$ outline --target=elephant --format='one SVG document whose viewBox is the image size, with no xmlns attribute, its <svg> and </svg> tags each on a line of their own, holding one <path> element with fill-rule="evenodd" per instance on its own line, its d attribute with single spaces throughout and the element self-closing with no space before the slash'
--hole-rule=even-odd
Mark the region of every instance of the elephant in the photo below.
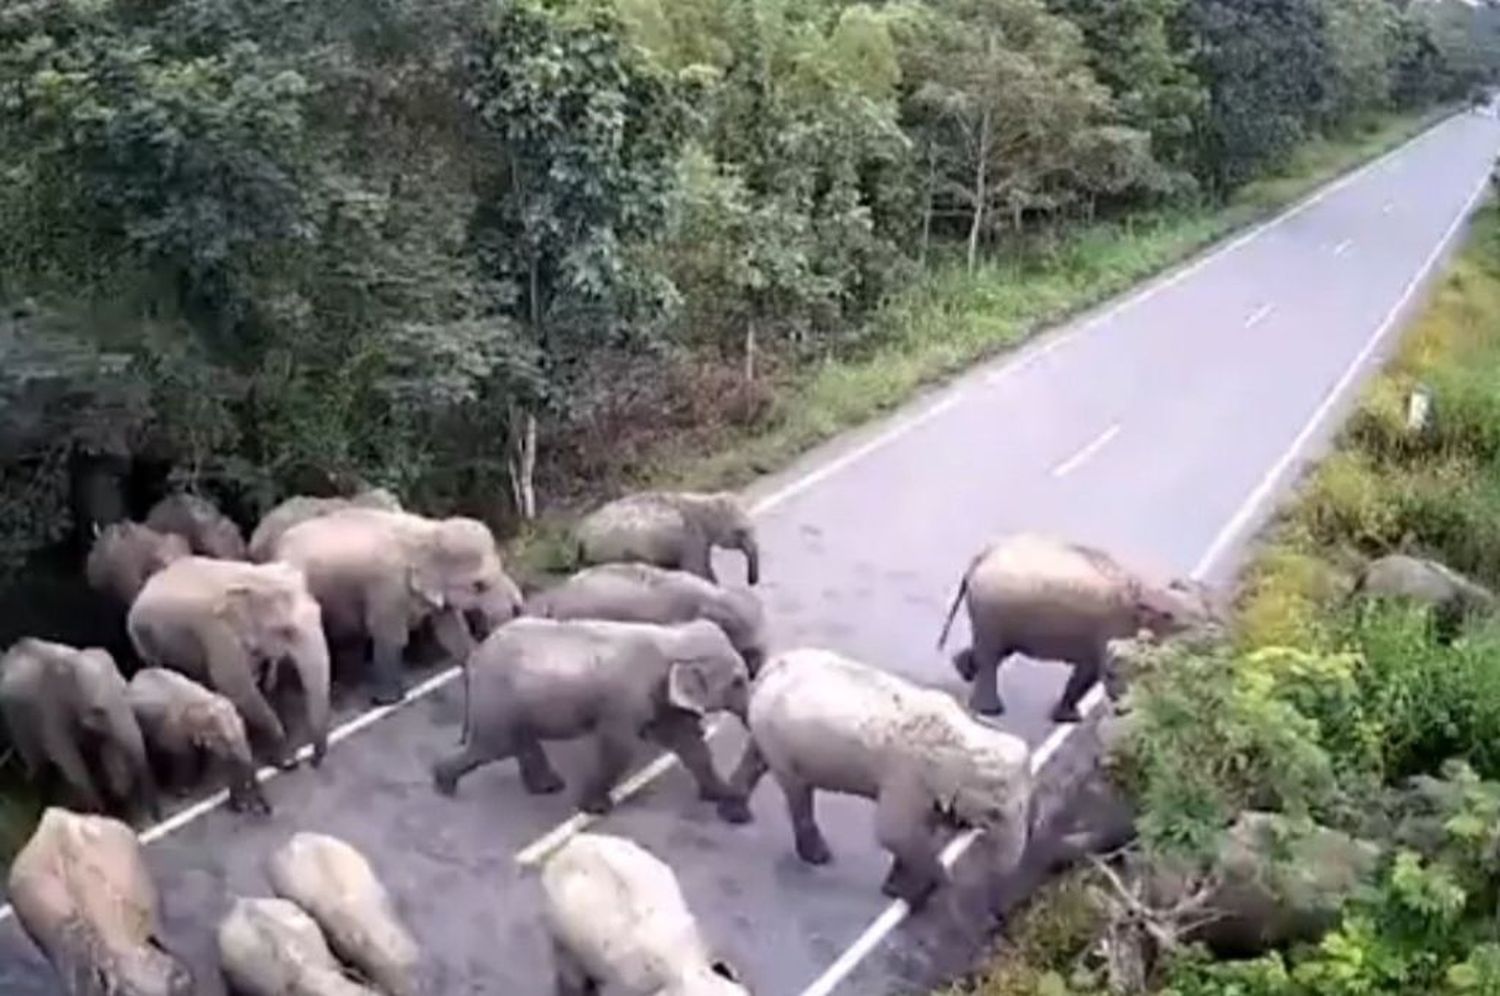
<svg viewBox="0 0 1500 996">
<path fill-rule="evenodd" d="M 1162 585 L 1145 578 L 1102 549 L 1037 533 L 1012 533 L 989 544 L 971 560 L 948 612 L 937 646 L 943 647 L 960 602 L 966 600 L 973 643 L 953 656 L 953 665 L 964 680 L 974 682 L 969 706 L 982 715 L 999 715 L 1005 710 L 998 691 L 998 668 L 1013 653 L 1071 663 L 1073 670 L 1051 716 L 1056 723 L 1078 722 L 1079 699 L 1102 676 L 1111 699 L 1118 698 L 1124 687 L 1110 666 L 1109 640 L 1149 634 L 1162 638 L 1218 619 L 1210 589 L 1199 582 L 1175 578 Z"/>
<path fill-rule="evenodd" d="M 435 638 L 459 663 L 466 660 L 476 644 L 466 614 L 477 614 L 490 630 L 513 618 L 521 610 L 522 592 L 504 570 L 494 537 L 484 523 L 465 517 L 430 519 L 410 513 L 368 508 L 348 508 L 312 518 L 286 530 L 274 546 L 274 558 L 301 568 L 322 610 L 328 637 L 344 645 L 370 643 L 374 677 L 373 702 L 384 705 L 403 699 L 402 657 L 413 629 L 430 621 Z"/>
<path fill-rule="evenodd" d="M 631 840 L 611 835 L 581 832 L 557 849 L 542 866 L 543 919 L 553 946 L 557 996 L 585 996 L 600 990 L 625 996 L 750 996 L 734 968 L 711 951 L 669 865 Z"/>
<path fill-rule="evenodd" d="M 149 577 L 167 565 L 192 553 L 187 540 L 176 533 L 160 532 L 148 526 L 130 521 L 120 521 L 105 527 L 96 538 L 85 563 L 85 574 L 89 586 L 114 601 L 127 610 Z"/>
<path fill-rule="evenodd" d="M 318 604 L 308 592 L 305 576 L 295 567 L 284 563 L 258 564 L 193 556 L 176 561 L 149 579 L 127 615 L 127 629 L 137 653 L 148 665 L 171 668 L 203 683 L 235 705 L 253 737 L 258 737 L 272 760 L 283 768 L 296 767 L 284 726 L 257 684 L 273 684 L 283 661 L 288 659 L 300 677 L 314 767 L 320 764 L 326 751 L 329 720 L 329 654 Z"/>
<path fill-rule="evenodd" d="M 0 710 L 13 743 L 32 778 L 48 767 L 56 767 L 84 810 L 105 812 L 105 801 L 94 781 L 91 766 L 103 772 L 107 792 L 154 818 L 160 818 L 159 798 L 140 727 L 130 706 L 126 683 L 109 652 L 98 648 L 81 649 L 33 638 L 22 638 L 0 658 Z"/>
<path fill-rule="evenodd" d="M 711 563 L 711 549 L 716 546 L 742 550 L 747 562 L 747 580 L 752 586 L 758 583 L 760 558 L 755 528 L 737 496 L 728 492 L 642 492 L 615 500 L 590 513 L 575 529 L 576 559 L 581 566 L 613 562 L 642 562 L 690 572 L 712 582 L 717 582 Z"/>
<path fill-rule="evenodd" d="M 1438 561 L 1401 554 L 1392 554 L 1377 558 L 1366 565 L 1359 575 L 1350 594 L 1356 596 L 1415 600 L 1435 607 L 1435 625 L 1440 642 L 1450 643 L 1467 615 L 1494 610 L 1496 598 L 1493 592 Z"/>
<path fill-rule="evenodd" d="M 611 563 L 584 569 L 558 585 L 534 595 L 527 599 L 524 615 L 557 619 L 592 619 L 669 624 L 704 618 L 719 625 L 746 663 L 752 678 L 765 658 L 767 642 L 764 612 L 758 598 L 748 591 L 724 588 L 684 571 L 669 570 L 642 563 Z"/>
<path fill-rule="evenodd" d="M 829 650 L 799 647 L 773 656 L 751 686 L 748 719 L 751 738 L 730 781 L 731 795 L 719 804 L 720 817 L 734 824 L 751 820 L 748 800 L 760 778 L 769 769 L 783 789 L 799 858 L 810 864 L 826 864 L 832 856 L 814 817 L 814 792 L 821 789 L 875 800 L 875 838 L 894 858 L 881 892 L 907 901 L 915 910 L 947 879 L 935 834 L 944 815 L 989 832 L 1002 873 L 1009 874 L 1019 863 L 1031 833 L 1033 784 L 1026 741 L 977 721 L 949 694 L 917 685 Z"/>
<path fill-rule="evenodd" d="M 351 979 L 336 959 L 317 923 L 297 905 L 284 899 L 237 897 L 215 932 L 221 970 L 234 990 L 242 996 L 378 996 L 382 994 Z"/>
<path fill-rule="evenodd" d="M 419 947 L 398 916 L 391 899 L 362 853 L 344 841 L 322 833 L 298 832 L 269 857 L 267 872 L 273 890 L 279 897 L 296 903 L 318 923 L 336 955 L 388 996 L 417 996 L 416 972 L 419 960 Z"/>
<path fill-rule="evenodd" d="M 185 537 L 194 553 L 201 556 L 232 560 L 244 560 L 247 556 L 247 547 L 243 535 L 238 526 L 207 499 L 187 493 L 175 493 L 160 500 L 150 509 L 145 520 L 147 526 L 159 532 L 173 533 Z"/>
<path fill-rule="evenodd" d="M 540 741 L 572 738 L 591 733 L 596 737 L 597 760 L 582 789 L 580 805 L 585 812 L 602 815 L 612 807 L 611 790 L 628 765 L 639 740 L 647 737 L 676 754 L 697 782 L 702 799 L 723 799 L 728 788 L 714 769 L 700 722 L 707 712 L 726 709 L 743 717 L 749 677 L 743 661 L 717 626 L 705 620 L 672 625 L 589 620 L 559 621 L 522 617 L 492 633 L 467 663 L 466 734 L 459 750 L 433 765 L 434 784 L 440 793 L 453 795 L 462 776 L 486 763 L 515 756 L 525 788 L 535 795 L 559 791 L 565 786 L 542 750 Z"/>
<path fill-rule="evenodd" d="M 248 546 L 248 556 L 252 561 L 263 562 L 271 559 L 280 536 L 293 526 L 328 513 L 348 508 L 374 508 L 402 512 L 402 507 L 396 496 L 382 487 L 362 491 L 350 497 L 325 497 L 295 496 L 280 503 L 262 518 L 252 533 Z"/>
<path fill-rule="evenodd" d="M 137 835 L 129 826 L 110 817 L 77 813 L 55 806 L 46 809 L 31 837 L 14 859 L 9 872 L 8 895 L 18 923 L 54 967 L 68 996 L 192 996 L 195 992 L 194 977 L 183 961 L 167 950 L 159 936 L 157 892 L 148 872 Z"/>
<path fill-rule="evenodd" d="M 256 768 L 243 719 L 230 701 L 180 673 L 158 667 L 146 667 L 133 674 L 128 686 L 128 697 L 149 749 L 167 763 L 173 788 L 190 787 L 205 760 L 219 768 L 228 783 L 228 803 L 231 811 L 255 811 L 269 816 L 271 808 L 256 777 Z"/>
</svg>

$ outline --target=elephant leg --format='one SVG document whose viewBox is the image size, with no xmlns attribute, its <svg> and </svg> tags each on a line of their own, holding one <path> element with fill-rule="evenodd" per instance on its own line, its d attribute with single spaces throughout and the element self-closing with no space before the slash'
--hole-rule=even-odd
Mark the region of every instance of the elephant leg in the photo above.
<svg viewBox="0 0 1500 996">
<path fill-rule="evenodd" d="M 457 751 L 435 762 L 432 768 L 434 787 L 440 793 L 447 796 L 454 795 L 461 778 L 482 765 L 509 757 L 513 752 L 513 748 L 480 738 L 472 738 Z"/>
<path fill-rule="evenodd" d="M 814 787 L 789 773 L 777 772 L 775 776 L 782 789 L 786 802 L 790 821 L 793 829 L 796 852 L 801 859 L 809 864 L 820 865 L 828 863 L 833 856 L 815 820 Z"/>
<path fill-rule="evenodd" d="M 1053 721 L 1059 723 L 1076 723 L 1082 721 L 1077 707 L 1079 702 L 1091 686 L 1099 679 L 1103 666 L 1104 649 L 1101 647 L 1084 656 L 1079 662 L 1075 663 L 1060 698 L 1051 715 Z"/>
<path fill-rule="evenodd" d="M 580 809 L 594 815 L 605 815 L 614 805 L 610 792 L 625 772 L 635 752 L 637 741 L 624 724 L 618 724 L 601 725 L 597 732 L 597 755 L 594 770 L 585 778 L 580 799 Z"/>
<path fill-rule="evenodd" d="M 718 583 L 712 564 L 712 547 L 706 538 L 695 535 L 689 538 L 684 545 L 680 564 L 682 570 L 695 574 L 713 583 Z"/>
<path fill-rule="evenodd" d="M 52 764 L 56 767 L 77 799 L 80 807 L 87 812 L 104 813 L 103 801 L 76 742 L 64 732 L 60 731 L 55 735 L 48 738 L 47 752 Z"/>
<path fill-rule="evenodd" d="M 366 621 L 366 626 L 372 643 L 371 664 L 372 689 L 371 701 L 378 705 L 389 705 L 400 701 L 405 697 L 404 672 L 404 654 L 410 635 L 404 591 L 382 594 L 370 608 Z"/>
<path fill-rule="evenodd" d="M 892 867 L 881 889 L 885 895 L 906 900 L 913 910 L 919 908 L 932 893 L 946 881 L 947 875 L 938 857 L 938 850 L 933 835 L 933 807 L 931 797 L 915 775 L 903 774 L 882 786 L 876 804 L 876 835 L 878 842 L 893 856 Z"/>
<path fill-rule="evenodd" d="M 200 756 L 196 749 L 174 750 L 168 759 L 168 777 L 173 794 L 183 794 L 196 783 L 201 773 Z"/>
<path fill-rule="evenodd" d="M 768 769 L 768 765 L 753 738 L 749 738 L 746 744 L 740 760 L 729 781 L 730 795 L 719 803 L 718 810 L 720 817 L 729 823 L 749 823 L 753 818 L 748 802 L 756 786 Z"/>
<path fill-rule="evenodd" d="M 652 739 L 676 755 L 697 784 L 701 800 L 723 803 L 733 796 L 732 790 L 715 769 L 698 716 L 673 715 L 654 723 L 651 728 Z"/>
<path fill-rule="evenodd" d="M 528 732 L 517 736 L 516 754 L 523 784 L 528 792 L 535 795 L 553 794 L 562 790 L 565 786 L 564 780 L 555 770 L 537 738 Z"/>
<path fill-rule="evenodd" d="M 1004 704 L 998 689 L 999 669 L 1005 658 L 1009 656 L 1010 648 L 1002 646 L 982 633 L 976 635 L 970 651 L 974 685 L 971 692 L 971 708 L 980 715 L 997 716 L 1004 713 Z"/>
<path fill-rule="evenodd" d="M 597 990 L 583 965 L 562 945 L 554 941 L 552 946 L 557 996 L 594 996 Z"/>
</svg>

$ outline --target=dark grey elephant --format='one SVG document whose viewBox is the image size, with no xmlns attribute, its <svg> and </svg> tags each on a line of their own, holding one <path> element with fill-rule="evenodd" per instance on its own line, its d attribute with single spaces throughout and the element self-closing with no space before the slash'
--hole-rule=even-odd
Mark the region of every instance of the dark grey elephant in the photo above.
<svg viewBox="0 0 1500 996">
<path fill-rule="evenodd" d="M 0 710 L 11 740 L 31 777 L 37 777 L 50 767 L 57 769 L 75 796 L 79 807 L 93 812 L 105 812 L 105 800 L 96 784 L 94 774 L 102 773 L 108 793 L 155 818 L 160 816 L 159 801 L 141 730 L 129 703 L 126 683 L 109 652 L 96 648 L 81 649 L 32 638 L 22 638 L 0 660 Z"/>
<path fill-rule="evenodd" d="M 1217 619 L 1209 588 L 1197 582 L 1175 579 L 1160 585 L 1123 566 L 1114 556 L 1096 548 L 1040 534 L 1016 532 L 988 545 L 971 561 L 948 612 L 937 646 L 943 646 L 960 602 L 967 604 L 973 644 L 954 655 L 954 665 L 963 679 L 974 683 L 970 707 L 984 715 L 999 715 L 1004 709 L 998 690 L 998 668 L 1012 653 L 1073 664 L 1073 671 L 1051 716 L 1055 722 L 1077 722 L 1079 699 L 1102 676 L 1112 699 L 1123 690 L 1110 667 L 1109 641 L 1146 632 L 1161 638 Z"/>
<path fill-rule="evenodd" d="M 163 533 L 137 522 L 123 521 L 108 525 L 96 538 L 85 564 L 86 578 L 91 588 L 107 596 L 124 610 L 128 608 L 148 579 L 155 573 L 174 561 L 190 555 L 192 551 L 186 539 L 174 533 Z"/>
<path fill-rule="evenodd" d="M 939 859 L 938 832 L 944 815 L 987 831 L 996 869 L 1008 874 L 1020 861 L 1030 835 L 1033 787 L 1026 742 L 979 722 L 947 693 L 915 685 L 886 672 L 823 649 L 803 648 L 774 655 L 756 679 L 750 694 L 748 721 L 751 738 L 730 783 L 731 795 L 719 805 L 722 818 L 739 824 L 752 818 L 747 800 L 768 768 L 781 786 L 789 812 L 798 856 L 810 864 L 828 863 L 832 856 L 814 817 L 814 792 L 820 790 L 857 795 L 876 801 L 875 837 L 894 859 L 881 891 L 919 907 L 948 877 Z"/>
<path fill-rule="evenodd" d="M 399 701 L 404 695 L 402 659 L 413 630 L 429 622 L 438 641 L 458 663 L 466 660 L 476 643 L 468 619 L 477 615 L 489 630 L 513 618 L 521 610 L 522 593 L 505 571 L 492 533 L 482 522 L 461 516 L 435 520 L 410 513 L 368 508 L 347 508 L 318 516 L 287 529 L 274 546 L 274 559 L 299 567 L 323 612 L 323 623 L 329 638 L 341 647 L 363 651 L 366 641 L 370 645 L 374 685 L 371 698 L 380 705 Z"/>
<path fill-rule="evenodd" d="M 1409 600 L 1434 606 L 1434 623 L 1441 641 L 1448 642 L 1454 639 L 1466 616 L 1493 611 L 1497 598 L 1490 590 L 1438 561 L 1401 554 L 1392 554 L 1377 558 L 1366 565 L 1356 580 L 1351 596 Z"/>
<path fill-rule="evenodd" d="M 382 488 L 375 488 L 361 491 L 349 497 L 328 497 L 294 496 L 282 502 L 262 517 L 252 534 L 248 546 L 248 556 L 251 561 L 264 562 L 273 558 L 276 544 L 287 530 L 310 519 L 347 508 L 374 508 L 402 512 L 402 506 L 394 494 Z"/>
<path fill-rule="evenodd" d="M 160 500 L 150 510 L 145 520 L 146 525 L 159 532 L 173 533 L 185 537 L 194 554 L 221 559 L 240 560 L 246 559 L 247 549 L 243 535 L 238 526 L 207 499 L 189 493 L 176 493 Z"/>
<path fill-rule="evenodd" d="M 49 807 L 24 848 L 17 854 L 9 872 L 8 895 L 19 924 L 52 964 L 68 996 L 191 996 L 197 991 L 187 965 L 164 947 L 159 932 L 157 892 L 146 865 L 136 833 L 128 825 L 108 817 L 75 813 L 59 807 Z"/>
<path fill-rule="evenodd" d="M 745 661 L 753 678 L 768 651 L 764 611 L 758 598 L 749 591 L 721 587 L 688 572 L 666 569 L 643 563 L 614 563 L 585 568 L 560 584 L 527 598 L 524 615 L 557 619 L 594 619 L 665 624 L 681 623 L 703 618 L 719 626 Z"/>
<path fill-rule="evenodd" d="M 726 709 L 743 717 L 749 680 L 745 664 L 718 627 L 704 620 L 670 626 L 608 621 L 555 621 L 522 617 L 497 630 L 472 654 L 466 669 L 465 741 L 459 750 L 434 764 L 434 782 L 440 793 L 453 794 L 462 776 L 486 763 L 515 756 L 528 791 L 538 794 L 559 791 L 564 785 L 542 750 L 541 741 L 595 735 L 598 758 L 582 789 L 580 805 L 588 813 L 603 814 L 612 806 L 610 791 L 627 768 L 643 736 L 674 752 L 697 782 L 703 799 L 725 799 L 727 788 L 713 767 L 700 722 L 708 712 Z"/>
<path fill-rule="evenodd" d="M 181 671 L 228 699 L 267 751 L 268 760 L 287 768 L 297 764 L 282 722 L 263 694 L 262 687 L 272 685 L 283 662 L 288 660 L 300 679 L 315 767 L 326 752 L 329 710 L 329 654 L 319 609 L 297 567 L 278 563 L 262 565 L 194 556 L 175 562 L 148 580 L 128 614 L 127 628 L 137 652 L 145 663 Z"/>
<path fill-rule="evenodd" d="M 160 667 L 146 667 L 134 673 L 128 687 L 129 700 L 150 751 L 167 767 L 169 788 L 190 789 L 207 767 L 218 769 L 211 773 L 227 781 L 231 811 L 247 810 L 270 814 L 271 808 L 256 777 L 256 767 L 243 719 L 230 701 L 184 675 Z"/>
<path fill-rule="evenodd" d="M 575 533 L 578 563 L 640 562 L 687 571 L 711 581 L 717 581 L 710 561 L 713 546 L 742 550 L 747 561 L 747 579 L 752 586 L 758 582 L 760 554 L 755 529 L 746 510 L 734 493 L 644 492 L 617 499 L 597 509 L 580 522 Z"/>
</svg>

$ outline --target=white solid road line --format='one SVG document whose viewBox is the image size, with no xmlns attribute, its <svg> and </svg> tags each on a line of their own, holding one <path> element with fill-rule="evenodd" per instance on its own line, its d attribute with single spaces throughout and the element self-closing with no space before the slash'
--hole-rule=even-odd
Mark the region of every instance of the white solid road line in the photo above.
<svg viewBox="0 0 1500 996">
<path fill-rule="evenodd" d="M 1080 467 L 1106 446 L 1121 430 L 1121 423 L 1113 423 L 1098 436 L 1073 455 L 1055 467 L 1050 473 L 1055 477 L 1063 477 Z"/>
<path fill-rule="evenodd" d="M 1252 314 L 1248 316 L 1244 323 L 1244 327 L 1248 329 L 1254 327 L 1272 314 L 1274 310 L 1274 304 L 1266 303 L 1259 307 Z"/>
</svg>

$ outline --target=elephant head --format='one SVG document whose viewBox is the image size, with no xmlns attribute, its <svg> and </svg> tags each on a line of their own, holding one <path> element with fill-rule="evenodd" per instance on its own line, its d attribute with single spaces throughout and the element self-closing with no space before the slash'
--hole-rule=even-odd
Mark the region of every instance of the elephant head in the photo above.
<svg viewBox="0 0 1500 996">
<path fill-rule="evenodd" d="M 227 768 L 231 806 L 237 809 L 252 806 L 268 813 L 269 808 L 256 778 L 256 764 L 252 753 L 244 720 L 228 700 L 217 697 L 190 705 L 183 721 L 192 745 L 221 760 Z"/>
<path fill-rule="evenodd" d="M 146 524 L 157 531 L 176 533 L 187 540 L 194 553 L 203 556 L 229 560 L 245 560 L 248 554 L 246 541 L 238 526 L 209 501 L 196 495 L 177 493 L 162 499 L 148 513 Z"/>
<path fill-rule="evenodd" d="M 191 554 L 191 549 L 186 539 L 174 533 L 161 532 L 139 523 L 124 521 L 110 524 L 95 539 L 85 565 L 85 576 L 90 587 L 128 606 L 151 576 L 171 562 Z"/>
<path fill-rule="evenodd" d="M 329 716 L 330 655 L 324 632 L 320 607 L 310 594 L 302 571 L 286 563 L 273 563 L 252 567 L 251 580 L 232 585 L 225 589 L 218 613 L 227 620 L 253 659 L 274 665 L 288 659 L 299 675 L 306 703 L 308 728 L 313 747 L 313 763 L 319 764 L 326 752 Z"/>
<path fill-rule="evenodd" d="M 987 830 L 1027 828 L 1032 790 L 1028 748 L 1022 739 L 975 721 L 959 704 L 944 693 L 932 691 L 929 698 L 931 709 L 926 721 L 913 729 L 908 739 L 917 755 L 924 758 L 937 805 L 964 823 Z"/>
<path fill-rule="evenodd" d="M 768 654 L 768 650 L 764 610 L 759 599 L 750 592 L 734 589 L 725 589 L 720 598 L 712 599 L 705 606 L 704 617 L 715 623 L 725 632 L 734 648 L 742 657 L 752 678 L 758 673 Z"/>
<path fill-rule="evenodd" d="M 716 492 L 701 497 L 696 503 L 695 513 L 701 527 L 714 545 L 741 551 L 746 558 L 748 582 L 752 585 L 758 584 L 760 565 L 760 553 L 754 525 L 737 495 L 731 492 Z"/>
<path fill-rule="evenodd" d="M 81 729 L 102 745 L 101 758 L 110 789 L 120 797 L 128 796 L 132 787 L 138 790 L 141 800 L 153 817 L 160 816 L 157 788 L 147 757 L 143 735 L 129 700 L 128 687 L 113 658 L 107 651 L 98 648 L 74 649 L 51 644 L 48 651 L 47 693 L 67 704 Z"/>
<path fill-rule="evenodd" d="M 748 712 L 749 676 L 746 664 L 719 626 L 707 620 L 702 619 L 666 628 L 670 631 L 663 651 L 668 663 L 665 679 L 665 701 L 672 707 L 700 716 L 719 709 L 727 710 L 744 720 Z"/>
<path fill-rule="evenodd" d="M 520 589 L 504 570 L 493 535 L 484 524 L 472 518 L 452 517 L 429 523 L 412 544 L 410 582 L 414 592 L 423 604 L 436 611 L 452 609 L 462 614 L 479 616 L 488 632 L 521 613 L 523 599 Z"/>
<path fill-rule="evenodd" d="M 1217 622 L 1222 617 L 1217 608 L 1213 589 L 1199 581 L 1176 578 L 1161 586 L 1141 581 L 1132 581 L 1130 593 L 1136 613 L 1136 626 L 1159 638 L 1174 636 L 1189 629 Z"/>
</svg>

